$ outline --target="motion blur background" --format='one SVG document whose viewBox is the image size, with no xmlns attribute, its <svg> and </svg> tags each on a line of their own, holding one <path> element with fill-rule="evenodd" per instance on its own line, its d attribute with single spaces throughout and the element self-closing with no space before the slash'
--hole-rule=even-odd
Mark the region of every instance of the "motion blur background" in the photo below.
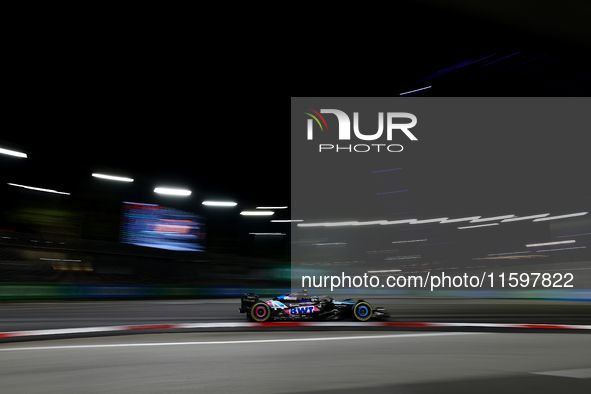
<svg viewBox="0 0 591 394">
<path fill-rule="evenodd" d="M 589 215 L 548 222 L 525 221 L 465 230 L 443 223 L 388 227 L 390 246 L 367 247 L 366 226 L 300 228 L 284 220 L 341 221 L 343 212 L 333 211 L 328 196 L 344 191 L 327 182 L 308 197 L 317 211 L 296 218 L 292 204 L 291 131 L 286 128 L 287 92 L 293 98 L 336 97 L 374 97 L 417 101 L 449 97 L 545 97 L 579 99 L 589 96 L 591 39 L 589 2 L 581 0 L 415 1 L 385 3 L 321 4 L 294 7 L 246 3 L 183 5 L 153 4 L 11 4 L 3 9 L 2 127 L 0 148 L 25 153 L 27 158 L 0 154 L 0 332 L 6 335 L 0 348 L 1 392 L 30 393 L 297 392 L 507 392 L 589 392 L 589 337 L 584 330 L 554 330 L 546 335 L 529 328 L 516 333 L 396 333 L 385 338 L 371 334 L 371 324 L 342 327 L 323 325 L 324 332 L 296 332 L 284 327 L 244 328 L 236 297 L 248 290 L 269 297 L 291 289 L 291 252 L 302 245 L 314 254 L 312 264 L 305 267 L 309 276 L 333 263 L 365 261 L 358 269 L 398 266 L 406 276 L 441 268 L 468 272 L 506 261 L 513 267 L 560 270 L 563 264 L 589 289 Z M 512 142 L 511 150 L 493 135 L 466 134 L 466 145 L 456 143 L 456 165 L 446 159 L 367 168 L 347 174 L 353 186 L 368 193 L 368 213 L 351 219 L 392 219 L 405 213 L 417 219 L 469 216 L 564 214 L 590 211 L 589 140 L 562 128 L 534 140 L 500 133 Z M 483 323 L 591 324 L 586 294 L 570 294 L 569 301 L 547 300 L 557 294 L 525 293 L 396 293 L 394 289 L 367 300 L 374 306 L 384 306 L 405 332 L 405 322 L 458 322 L 469 330 Z M 550 241 L 568 235 L 587 248 L 538 253 L 536 258 L 489 259 L 520 251 L 524 242 Z M 131 325 L 156 335 L 99 336 L 106 325 L 119 330 Z M 146 329 L 185 323 L 206 324 L 209 331 Z M 419 137 L 418 145 L 404 144 L 407 149 L 436 149 L 441 139 Z M 420 236 L 440 238 L 435 245 L 391 244 Z M 582 379 L 542 375 L 550 371 L 576 369 Z M 192 191 L 186 196 L 155 193 L 155 188 L 175 188 Z M 256 207 L 272 207 L 273 216 L 240 215 L 244 211 L 264 211 Z M 131 178 L 131 183 L 92 177 L 95 173 Z M 232 206 L 203 205 L 204 201 L 235 202 Z M 582 105 L 580 123 L 590 121 Z M 379 194 L 401 189 L 409 193 Z"/>
<path fill-rule="evenodd" d="M 214 294 L 211 287 L 281 286 L 289 258 L 289 242 L 283 237 L 266 241 L 251 233 L 278 231 L 286 226 L 282 223 L 271 223 L 268 216 L 244 216 L 241 211 L 256 211 L 258 206 L 289 206 L 289 189 L 265 173 L 265 166 L 279 168 L 286 164 L 255 155 L 248 157 L 239 152 L 248 148 L 238 143 L 224 144 L 219 137 L 207 137 L 208 132 L 168 134 L 158 130 L 147 132 L 131 130 L 122 132 L 123 137 L 101 132 L 71 138 L 57 133 L 50 136 L 23 131 L 2 142 L 2 148 L 26 152 L 27 158 L 1 155 L 2 177 L 1 262 L 1 298 L 74 297 L 156 297 L 172 295 L 195 296 Z M 188 196 L 165 195 L 153 192 L 159 186 L 187 189 L 193 192 Z M 123 182 L 94 177 L 93 172 L 130 177 L 134 182 Z M 236 206 L 214 206 L 201 204 L 207 201 L 235 202 Z M 289 218 L 289 210 L 276 211 L 272 218 Z M 28 186 L 58 191 L 62 194 L 19 187 Z M 287 180 L 288 166 L 280 179 Z M 224 295 L 237 294 L 228 290 Z"/>
<path fill-rule="evenodd" d="M 322 67 L 302 70 L 310 54 L 293 49 L 281 64 L 268 61 L 267 38 L 258 39 L 254 45 L 238 37 L 224 49 L 229 57 L 217 56 L 221 49 L 201 39 L 197 51 L 189 50 L 182 40 L 163 40 L 158 32 L 142 28 L 143 39 L 134 39 L 124 14 L 112 17 L 121 28 L 120 34 L 107 35 L 103 29 L 92 29 L 83 38 L 65 27 L 56 24 L 46 36 L 22 28 L 12 47 L 10 80 L 5 91 L 5 119 L 7 126 L 0 137 L 0 147 L 26 153 L 26 159 L 0 154 L 0 298 L 139 297 L 237 295 L 247 288 L 270 294 L 290 288 L 291 223 L 271 221 L 290 219 L 290 134 L 282 125 L 281 109 L 276 101 L 278 85 L 291 88 L 293 96 L 449 97 L 478 96 L 583 97 L 589 93 L 588 30 L 583 22 L 590 7 L 575 1 L 562 3 L 561 13 L 547 6 L 514 1 L 509 9 L 489 4 L 475 6 L 462 1 L 449 2 L 419 1 L 400 4 L 396 15 L 421 19 L 422 26 L 435 26 L 426 41 L 390 52 L 393 42 L 408 41 L 416 30 L 402 29 L 369 65 L 365 61 L 374 45 L 354 45 L 356 53 L 344 64 L 330 50 L 322 57 Z M 157 205 L 200 218 L 203 251 L 171 250 L 124 243 L 125 202 Z M 519 165 L 523 176 L 529 171 L 545 184 L 528 183 L 536 189 L 527 195 L 512 194 L 521 203 L 537 204 L 536 194 L 553 188 L 553 197 L 577 192 L 577 210 L 583 209 L 591 193 L 589 178 L 565 178 L 565 173 L 541 174 L 553 167 L 553 153 L 536 151 L 536 163 L 546 163 L 542 172 L 527 163 L 531 153 L 523 142 L 523 161 L 504 164 L 506 170 Z M 471 199 L 493 198 L 483 186 L 490 178 L 468 179 L 459 167 L 451 175 L 466 185 L 461 193 L 469 193 Z M 431 205 L 432 214 L 447 216 L 454 210 L 448 203 L 442 213 L 442 201 L 452 201 L 453 193 L 449 188 L 445 197 L 420 202 Z M 191 196 L 170 196 L 154 193 L 155 187 L 174 187 L 192 190 Z M 278 207 L 272 216 L 244 216 L 239 212 L 267 206 Z M 93 172 L 134 178 L 134 182 L 120 182 L 92 177 Z M 426 173 L 419 183 L 444 185 L 437 173 Z M 233 207 L 205 206 L 207 200 L 237 202 Z M 384 40 L 387 26 L 375 30 L 375 44 Z M 66 194 L 57 194 L 23 188 L 12 184 L 55 190 Z M 569 212 L 564 198 L 553 206 Z M 478 160 L 479 153 L 473 152 L 470 160 Z M 81 29 L 82 20 L 71 22 Z M 173 238 L 175 231 L 163 231 Z M 432 88 L 404 94 L 428 86 Z M 504 193 L 504 204 L 511 199 Z"/>
</svg>

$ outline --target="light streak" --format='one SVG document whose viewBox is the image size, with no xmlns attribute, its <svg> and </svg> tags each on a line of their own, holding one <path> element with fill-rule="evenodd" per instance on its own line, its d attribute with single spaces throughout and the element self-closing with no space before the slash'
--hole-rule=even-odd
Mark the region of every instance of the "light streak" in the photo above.
<svg viewBox="0 0 591 394">
<path fill-rule="evenodd" d="M 419 91 L 427 89 L 432 87 L 433 86 L 429 86 L 427 87 L 426 87 L 410 91 L 402 93 L 399 94 L 402 95 L 403 95 Z"/>
</svg>

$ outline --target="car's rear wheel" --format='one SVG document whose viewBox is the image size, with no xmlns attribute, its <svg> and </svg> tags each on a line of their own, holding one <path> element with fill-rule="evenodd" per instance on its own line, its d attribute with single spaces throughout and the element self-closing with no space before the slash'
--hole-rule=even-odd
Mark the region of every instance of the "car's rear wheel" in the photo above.
<svg viewBox="0 0 591 394">
<path fill-rule="evenodd" d="M 254 322 L 265 322 L 269 320 L 271 316 L 271 309 L 266 303 L 262 302 L 258 302 L 251 308 L 250 312 L 250 316 Z"/>
<path fill-rule="evenodd" d="M 356 320 L 364 322 L 369 320 L 372 316 L 373 312 L 372 306 L 368 303 L 363 301 L 356 303 L 353 308 L 353 312 L 356 319 Z"/>
</svg>

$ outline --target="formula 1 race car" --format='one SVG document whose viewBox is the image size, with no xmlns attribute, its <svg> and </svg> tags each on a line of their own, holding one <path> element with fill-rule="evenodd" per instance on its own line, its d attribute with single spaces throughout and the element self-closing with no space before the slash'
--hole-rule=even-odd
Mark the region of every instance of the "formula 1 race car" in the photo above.
<svg viewBox="0 0 591 394">
<path fill-rule="evenodd" d="M 338 320 L 348 318 L 353 318 L 358 321 L 364 322 L 374 318 L 385 318 L 390 317 L 384 308 L 374 308 L 367 302 L 363 300 L 354 301 L 349 298 L 342 301 L 336 301 L 327 296 L 310 296 L 305 289 L 303 292 L 285 294 L 266 301 L 261 301 L 258 295 L 251 293 L 245 293 L 241 300 L 240 313 L 245 313 L 248 320 L 258 322 L 265 322 L 273 320 Z"/>
</svg>

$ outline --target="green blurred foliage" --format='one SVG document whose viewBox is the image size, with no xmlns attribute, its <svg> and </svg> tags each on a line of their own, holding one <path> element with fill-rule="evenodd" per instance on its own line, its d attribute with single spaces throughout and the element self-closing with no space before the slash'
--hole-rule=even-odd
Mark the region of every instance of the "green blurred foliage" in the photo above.
<svg viewBox="0 0 591 394">
<path fill-rule="evenodd" d="M 82 219 L 81 215 L 75 212 L 63 209 L 35 204 L 37 205 L 23 205 L 9 210 L 6 215 L 6 221 L 14 227 L 29 232 L 45 234 L 60 235 L 72 237 L 81 237 L 81 225 Z"/>
</svg>

